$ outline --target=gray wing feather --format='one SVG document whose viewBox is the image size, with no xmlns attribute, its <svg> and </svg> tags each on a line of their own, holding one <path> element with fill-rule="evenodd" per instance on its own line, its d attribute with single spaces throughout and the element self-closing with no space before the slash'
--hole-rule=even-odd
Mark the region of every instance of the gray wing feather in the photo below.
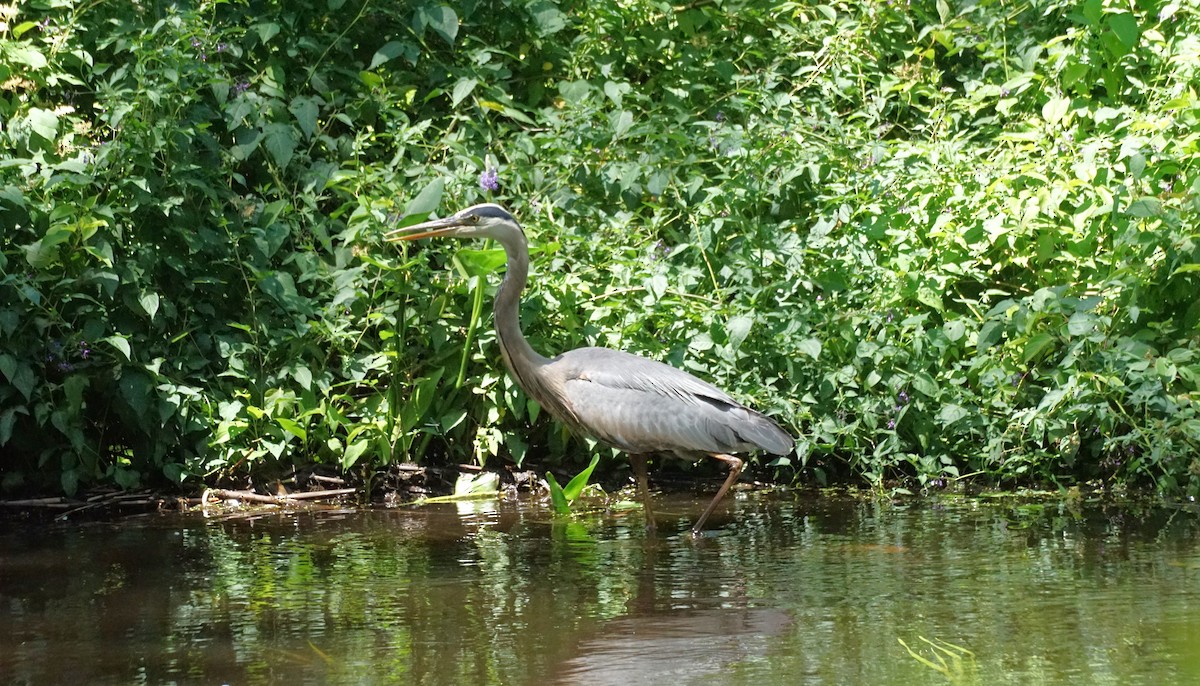
<svg viewBox="0 0 1200 686">
<path fill-rule="evenodd" d="M 579 427 L 603 441 L 630 453 L 673 452 L 685 456 L 714 452 L 729 453 L 763 450 L 777 454 L 786 454 L 792 449 L 793 439 L 770 419 L 740 404 L 718 388 L 674 367 L 653 360 L 606 348 L 584 348 L 568 352 L 552 360 L 547 369 L 557 379 L 564 400 Z"/>
</svg>

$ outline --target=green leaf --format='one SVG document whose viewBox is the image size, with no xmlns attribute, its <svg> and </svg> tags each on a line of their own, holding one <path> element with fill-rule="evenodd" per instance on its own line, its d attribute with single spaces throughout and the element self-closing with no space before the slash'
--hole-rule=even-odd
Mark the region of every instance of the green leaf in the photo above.
<svg viewBox="0 0 1200 686">
<path fill-rule="evenodd" d="M 566 514 L 570 512 L 570 506 L 564 494 L 562 487 L 560 487 L 552 473 L 546 472 L 546 478 L 550 493 L 553 509 L 560 514 Z"/>
<path fill-rule="evenodd" d="M 1163 207 L 1161 202 L 1157 198 L 1149 197 L 1142 197 L 1131 203 L 1126 210 L 1126 214 L 1131 216 L 1144 218 L 1162 216 L 1163 212 Z"/>
<path fill-rule="evenodd" d="M 1139 33 L 1139 29 L 1137 21 L 1133 14 L 1125 12 L 1117 14 L 1111 15 L 1108 19 L 1109 26 L 1120 42 L 1127 49 L 1132 49 L 1138 41 Z"/>
<path fill-rule="evenodd" d="M 971 415 L 970 411 L 956 404 L 945 404 L 938 413 L 939 422 L 944 426 L 948 426 Z"/>
<path fill-rule="evenodd" d="M 470 276 L 484 276 L 498 272 L 506 264 L 507 258 L 505 251 L 501 248 L 487 250 L 467 249 L 460 250 L 454 257 L 460 264 L 465 275 Z"/>
<path fill-rule="evenodd" d="M 462 78 L 457 82 L 452 91 L 451 98 L 451 102 L 452 106 L 457 107 L 464 99 L 468 97 L 475 88 L 478 82 L 475 78 Z"/>
<path fill-rule="evenodd" d="M 976 347 L 979 353 L 984 352 L 999 342 L 1004 332 L 1004 326 L 1002 322 L 993 320 L 983 324 L 977 337 Z"/>
<path fill-rule="evenodd" d="M 33 133 L 49 142 L 54 142 L 57 138 L 59 116 L 52 111 L 34 107 L 29 110 L 27 121 Z"/>
<path fill-rule="evenodd" d="M 1023 363 L 1028 364 L 1040 358 L 1054 343 L 1056 339 L 1053 335 L 1043 332 L 1034 335 L 1027 341 L 1022 354 Z"/>
<path fill-rule="evenodd" d="M 354 442 L 347 446 L 341 460 L 341 465 L 342 469 L 349 469 L 358 461 L 368 448 L 370 443 L 369 440 L 363 439 Z"/>
<path fill-rule="evenodd" d="M 822 349 L 822 345 L 821 341 L 815 338 L 808 338 L 801 341 L 797 344 L 797 350 L 815 360 L 819 359 Z"/>
<path fill-rule="evenodd" d="M 316 98 L 301 96 L 293 99 L 288 110 L 293 114 L 306 140 L 311 138 L 316 130 L 319 112 L 319 106 Z"/>
<path fill-rule="evenodd" d="M 372 59 L 368 69 L 373 71 L 376 67 L 404 54 L 407 50 L 406 44 L 399 41 L 390 41 L 377 50 Z"/>
<path fill-rule="evenodd" d="M 612 122 L 614 133 L 613 138 L 616 139 L 621 137 L 629 131 L 633 123 L 633 115 L 630 111 L 622 110 L 623 111 L 613 113 L 610 118 Z"/>
<path fill-rule="evenodd" d="M 48 62 L 45 56 L 33 46 L 26 43 L 14 44 L 10 42 L 6 41 L 6 45 L 5 56 L 9 58 L 12 62 L 26 65 L 32 70 L 39 70 L 47 66 Z"/>
<path fill-rule="evenodd" d="M 440 177 L 428 183 L 406 206 L 404 211 L 404 215 L 426 215 L 436 209 L 440 202 L 444 189 L 444 180 Z"/>
<path fill-rule="evenodd" d="M 131 349 L 130 344 L 127 338 L 119 335 L 115 335 L 100 339 L 100 342 L 107 343 L 122 353 L 123 353 L 127 360 L 131 360 Z"/>
<path fill-rule="evenodd" d="M 919 392 L 928 397 L 933 397 L 937 395 L 938 390 L 938 386 L 936 382 L 928 373 L 922 372 L 918 372 L 912 376 L 912 387 Z"/>
<path fill-rule="evenodd" d="M 39 269 L 44 269 L 56 263 L 59 255 L 58 246 L 68 240 L 72 234 L 68 227 L 61 225 L 53 225 L 42 238 L 24 247 L 26 261 L 32 266 Z"/>
<path fill-rule="evenodd" d="M 543 0 L 532 4 L 528 7 L 528 11 L 532 17 L 538 34 L 543 37 L 559 32 L 567 26 L 567 16 L 553 4 Z"/>
<path fill-rule="evenodd" d="M 20 391 L 27 401 L 31 400 L 37 380 L 32 370 L 28 365 L 20 363 L 9 354 L 0 355 L 0 370 L 11 384 Z"/>
<path fill-rule="evenodd" d="M 426 5 L 420 7 L 414 19 L 418 32 L 422 32 L 426 26 L 433 29 L 447 44 L 453 45 L 459 28 L 458 15 L 448 6 L 432 6 Z"/>
<path fill-rule="evenodd" d="M 263 22 L 250 27 L 257 31 L 260 41 L 264 44 L 270 41 L 274 36 L 278 35 L 281 30 L 279 24 L 272 22 Z"/>
<path fill-rule="evenodd" d="M 27 409 L 21 405 L 15 407 L 11 407 L 0 414 L 0 446 L 5 445 L 11 438 L 16 419 L 18 413 L 28 415 Z"/>
<path fill-rule="evenodd" d="M 576 81 L 563 81 L 558 84 L 558 89 L 560 94 L 567 103 L 572 104 L 579 104 L 591 91 L 591 84 L 585 80 L 578 80 Z"/>
<path fill-rule="evenodd" d="M 729 320 L 726 327 L 727 332 L 730 345 L 735 349 L 739 348 L 748 336 L 753 327 L 754 320 L 751 316 L 739 315 Z"/>
<path fill-rule="evenodd" d="M 139 303 L 145 313 L 153 320 L 160 306 L 160 298 L 158 294 L 153 292 L 147 292 L 142 294 L 139 299 Z"/>
<path fill-rule="evenodd" d="M 1086 335 L 1092 332 L 1096 325 L 1096 320 L 1095 316 L 1089 313 L 1081 312 L 1076 312 L 1070 318 L 1067 325 L 1068 331 L 1072 336 L 1079 336 Z"/>
<path fill-rule="evenodd" d="M 1058 97 L 1051 99 L 1044 104 L 1042 110 L 1042 116 L 1045 121 L 1051 124 L 1056 124 L 1062 120 L 1066 115 L 1069 109 L 1070 103 L 1070 99 Z"/>
<path fill-rule="evenodd" d="M 290 161 L 297 145 L 297 141 L 294 130 L 290 125 L 276 122 L 264 126 L 264 143 L 273 161 L 281 168 L 286 167 Z"/>
<path fill-rule="evenodd" d="M 961 319 L 954 319 L 944 323 L 943 328 L 943 332 L 950 341 L 955 342 L 959 341 L 965 334 L 966 328 L 965 322 Z"/>
<path fill-rule="evenodd" d="M 588 466 L 569 481 L 567 485 L 562 489 L 562 494 L 568 502 L 572 502 L 576 500 L 587 484 L 593 471 L 599 462 L 600 456 L 595 454 Z"/>
<path fill-rule="evenodd" d="M 307 441 L 307 432 L 302 426 L 292 419 L 284 417 L 276 417 L 275 421 L 283 430 L 299 439 L 302 441 Z"/>
</svg>

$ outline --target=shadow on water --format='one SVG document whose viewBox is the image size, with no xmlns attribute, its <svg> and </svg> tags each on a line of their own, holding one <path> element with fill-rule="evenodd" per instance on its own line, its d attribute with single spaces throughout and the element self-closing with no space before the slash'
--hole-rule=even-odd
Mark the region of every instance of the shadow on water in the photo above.
<svg viewBox="0 0 1200 686">
<path fill-rule="evenodd" d="M 1194 510 L 1015 501 L 916 501 L 902 505 L 783 494 L 740 496 L 708 537 L 692 541 L 686 527 L 702 503 L 679 497 L 663 498 L 660 536 L 646 536 L 639 513 L 575 520 L 554 519 L 539 504 L 524 502 L 439 505 L 383 511 L 337 511 L 218 520 L 194 516 L 167 516 L 109 524 L 9 527 L 0 538 L 0 684 L 80 683 L 729 684 L 863 683 L 941 684 L 949 679 L 910 656 L 899 640 L 937 662 L 922 637 L 963 646 L 974 656 L 952 678 L 961 683 L 1200 684 L 1200 525 Z"/>
</svg>

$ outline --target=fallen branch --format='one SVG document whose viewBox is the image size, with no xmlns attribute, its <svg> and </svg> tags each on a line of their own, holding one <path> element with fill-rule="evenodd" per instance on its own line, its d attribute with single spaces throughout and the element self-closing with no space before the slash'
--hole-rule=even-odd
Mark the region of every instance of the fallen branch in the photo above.
<svg viewBox="0 0 1200 686">
<path fill-rule="evenodd" d="M 249 491 L 244 491 L 221 489 L 207 489 L 202 498 L 202 503 L 207 503 L 210 496 L 223 500 L 241 500 L 266 504 L 285 505 L 307 500 L 330 498 L 346 495 L 354 494 L 357 489 L 351 488 L 294 493 L 281 496 L 264 495 Z"/>
</svg>

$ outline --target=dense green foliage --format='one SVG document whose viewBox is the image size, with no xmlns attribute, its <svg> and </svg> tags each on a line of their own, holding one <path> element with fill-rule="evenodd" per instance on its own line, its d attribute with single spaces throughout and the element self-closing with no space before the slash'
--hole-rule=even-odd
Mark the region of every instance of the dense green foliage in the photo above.
<svg viewBox="0 0 1200 686">
<path fill-rule="evenodd" d="M 800 438 L 796 454 L 773 463 L 806 479 L 909 477 L 932 486 L 972 473 L 982 479 L 1153 485 L 1167 494 L 1199 493 L 1200 249 L 1196 242 L 1200 12 L 1196 2 L 886 2 L 811 4 L 778 0 L 573 2 L 198 2 L 195 7 L 37 0 L 0 9 L 0 376 L 0 444 L 6 489 L 58 480 L 68 492 L 87 482 L 207 479 L 314 461 L 370 470 L 400 460 L 572 460 L 587 449 L 537 411 L 500 369 L 487 309 L 503 256 L 485 246 L 386 246 L 379 235 L 400 217 L 448 212 L 487 198 L 504 203 L 523 221 L 534 247 L 535 275 L 523 314 L 532 344 L 546 354 L 591 342 L 641 352 L 703 375 L 777 418 Z"/>
</svg>

